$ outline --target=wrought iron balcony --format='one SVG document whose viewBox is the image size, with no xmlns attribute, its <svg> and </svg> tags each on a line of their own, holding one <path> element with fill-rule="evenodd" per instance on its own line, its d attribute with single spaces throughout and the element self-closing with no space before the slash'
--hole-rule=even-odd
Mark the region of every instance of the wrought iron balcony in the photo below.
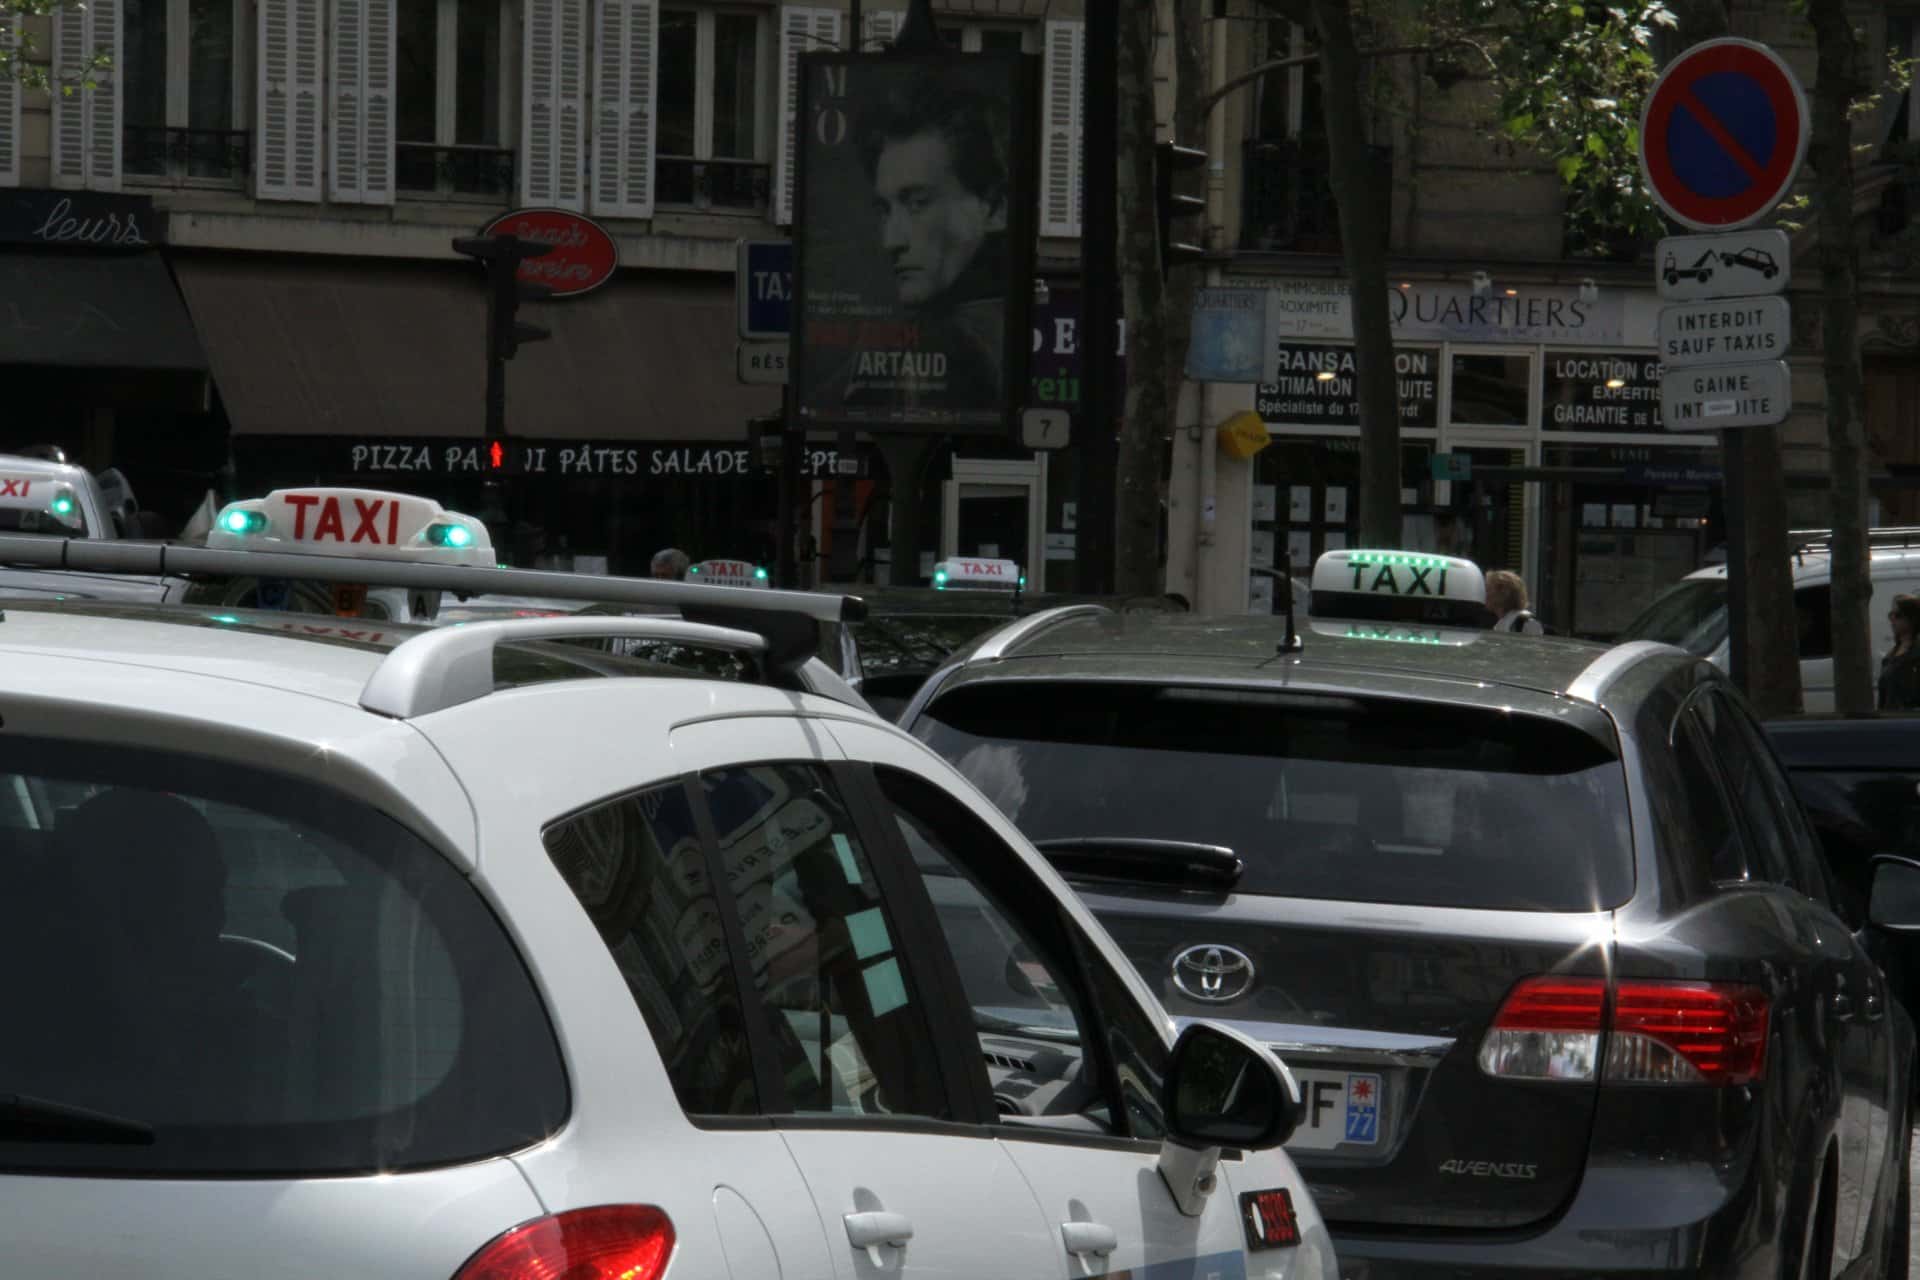
<svg viewBox="0 0 1920 1280">
<path fill-rule="evenodd" d="M 396 144 L 396 190 L 412 195 L 507 197 L 515 192 L 516 156 L 514 150 L 484 145 L 457 144 L 445 145 L 400 142 Z"/>
<path fill-rule="evenodd" d="M 658 204 L 755 213 L 767 207 L 770 190 L 770 166 L 762 162 L 730 159 L 702 160 L 686 156 L 657 155 L 655 166 L 655 197 Z"/>
<path fill-rule="evenodd" d="M 136 177 L 151 177 L 244 185 L 250 171 L 250 136 L 247 131 L 176 128 L 158 125 L 124 124 L 122 130 L 122 165 L 124 173 Z"/>
<path fill-rule="evenodd" d="M 1250 139 L 1243 144 L 1240 251 L 1254 252 L 1339 253 L 1342 247 L 1337 211 L 1329 177 L 1329 154 L 1324 140 Z M 1374 194 L 1383 209 L 1390 207 L 1392 184 L 1392 149 L 1370 146 L 1367 150 Z M 1386 232 L 1388 219 L 1382 218 L 1382 231 Z"/>
</svg>

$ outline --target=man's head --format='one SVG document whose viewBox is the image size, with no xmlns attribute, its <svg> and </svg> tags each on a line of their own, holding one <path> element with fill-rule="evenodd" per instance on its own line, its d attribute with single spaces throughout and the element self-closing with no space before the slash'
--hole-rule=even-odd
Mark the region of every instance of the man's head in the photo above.
<svg viewBox="0 0 1920 1280">
<path fill-rule="evenodd" d="M 684 578 L 690 563 L 690 558 L 681 550 L 674 548 L 666 548 L 656 553 L 652 559 L 650 571 L 652 577 L 678 580 Z"/>
<path fill-rule="evenodd" d="M 1007 231 L 1007 127 L 1005 107 L 978 93 L 955 92 L 938 83 L 923 83 L 901 97 L 885 103 L 866 124 L 860 152 L 873 185 L 883 250 L 890 259 L 900 302 L 913 307 L 924 305 L 950 288 L 972 262 L 989 235 Z"/>
</svg>

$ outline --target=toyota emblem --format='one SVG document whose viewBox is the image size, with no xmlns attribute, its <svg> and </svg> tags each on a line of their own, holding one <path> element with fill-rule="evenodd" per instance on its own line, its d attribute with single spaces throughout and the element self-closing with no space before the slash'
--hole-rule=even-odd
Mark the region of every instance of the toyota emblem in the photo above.
<svg viewBox="0 0 1920 1280">
<path fill-rule="evenodd" d="M 1246 954 L 1230 946 L 1204 944 L 1187 948 L 1176 955 L 1172 963 L 1172 977 L 1175 985 L 1187 996 L 1202 1002 L 1223 1003 L 1238 999 L 1251 988 L 1255 975 L 1254 963 Z"/>
</svg>

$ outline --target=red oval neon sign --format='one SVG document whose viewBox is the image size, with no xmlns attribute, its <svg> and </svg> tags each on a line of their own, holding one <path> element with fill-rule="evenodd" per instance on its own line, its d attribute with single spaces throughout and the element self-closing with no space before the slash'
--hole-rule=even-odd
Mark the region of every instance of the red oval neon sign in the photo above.
<svg viewBox="0 0 1920 1280">
<path fill-rule="evenodd" d="M 484 229 L 482 235 L 512 234 L 522 239 L 553 246 L 551 253 L 522 261 L 516 274 L 521 281 L 548 286 L 555 298 L 575 296 L 592 291 L 610 280 L 618 263 L 618 249 L 611 235 L 594 221 L 570 211 L 546 208 L 515 210 L 493 220 Z"/>
</svg>

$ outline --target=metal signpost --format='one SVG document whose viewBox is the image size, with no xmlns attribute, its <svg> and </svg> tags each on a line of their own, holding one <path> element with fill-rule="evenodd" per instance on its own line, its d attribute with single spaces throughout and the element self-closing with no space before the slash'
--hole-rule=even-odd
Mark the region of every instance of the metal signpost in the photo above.
<svg viewBox="0 0 1920 1280">
<path fill-rule="evenodd" d="M 1725 463 L 1731 674 L 1744 688 L 1746 677 L 1746 480 L 1742 444 L 1727 431 L 1780 424 L 1791 409 L 1791 379 L 1784 357 L 1791 342 L 1790 306 L 1781 296 L 1790 276 L 1789 240 L 1781 230 L 1745 229 L 1770 213 L 1792 188 L 1810 137 L 1806 95 L 1789 67 L 1769 47 L 1733 37 L 1696 44 L 1670 62 L 1650 94 L 1641 121 L 1640 162 L 1651 192 L 1672 220 L 1700 234 L 1667 237 L 1656 248 L 1655 284 L 1666 305 L 1659 315 L 1662 417 L 1668 431 L 1718 431 Z"/>
</svg>

